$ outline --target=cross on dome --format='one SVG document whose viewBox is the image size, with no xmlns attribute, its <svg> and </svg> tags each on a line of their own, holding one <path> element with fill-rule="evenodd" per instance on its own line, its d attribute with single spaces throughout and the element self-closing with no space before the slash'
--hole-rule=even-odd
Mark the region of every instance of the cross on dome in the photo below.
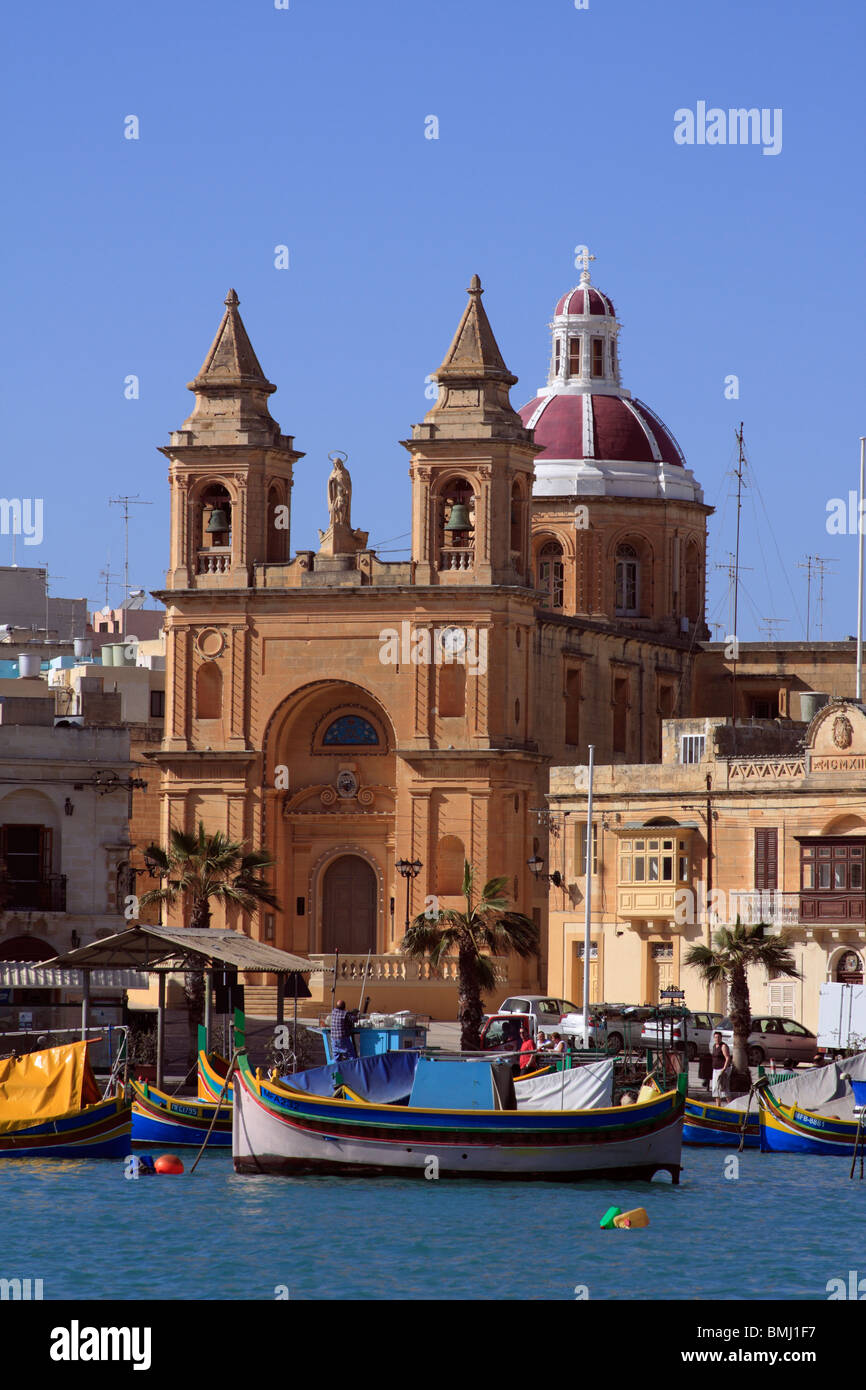
<svg viewBox="0 0 866 1390">
<path fill-rule="evenodd" d="M 589 262 L 596 259 L 595 255 L 590 253 L 587 246 L 583 245 L 576 248 L 575 263 L 576 266 L 582 262 L 583 266 L 580 278 L 580 282 L 583 284 L 589 283 L 590 279 L 589 268 Z"/>
</svg>

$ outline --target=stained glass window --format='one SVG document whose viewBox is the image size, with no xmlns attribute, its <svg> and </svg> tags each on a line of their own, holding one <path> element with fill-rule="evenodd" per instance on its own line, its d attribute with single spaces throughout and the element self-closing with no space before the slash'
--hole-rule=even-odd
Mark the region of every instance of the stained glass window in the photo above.
<svg viewBox="0 0 866 1390">
<path fill-rule="evenodd" d="M 328 727 L 323 739 L 323 745 L 378 745 L 379 737 L 374 727 L 366 720 L 360 716 L 344 715 L 337 719 Z"/>
</svg>

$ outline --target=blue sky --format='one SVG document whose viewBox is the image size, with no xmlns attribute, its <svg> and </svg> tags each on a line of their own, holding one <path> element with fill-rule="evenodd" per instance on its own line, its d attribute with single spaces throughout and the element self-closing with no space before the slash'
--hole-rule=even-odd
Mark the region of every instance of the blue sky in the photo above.
<svg viewBox="0 0 866 1390">
<path fill-rule="evenodd" d="M 824 638 L 846 637 L 856 622 L 856 537 L 826 534 L 826 502 L 856 486 L 863 409 L 864 47 L 866 11 L 849 0 L 672 4 L 667 0 L 593 0 L 579 12 L 571 0 L 442 0 L 434 6 L 395 0 L 294 0 L 282 11 L 269 0 L 149 0 L 146 5 L 47 3 L 6 12 L 2 104 L 7 205 L 0 236 L 5 273 L 4 494 L 45 498 L 44 543 L 18 549 L 18 563 L 48 565 L 54 592 L 104 601 L 99 570 L 122 567 L 122 524 L 108 497 L 136 493 L 154 505 L 132 511 L 130 583 L 160 588 L 168 558 L 167 463 L 156 451 L 191 410 L 186 388 L 208 349 L 230 285 L 266 374 L 279 386 L 271 411 L 306 455 L 295 470 L 292 548 L 311 546 L 324 519 L 329 450 L 346 450 L 353 479 L 353 520 L 387 551 L 408 543 L 408 456 L 398 443 L 426 410 L 424 379 L 443 359 L 476 271 L 502 352 L 520 381 L 511 396 L 519 406 L 544 382 L 549 322 L 555 299 L 577 281 L 572 249 L 583 242 L 597 255 L 592 278 L 613 297 L 621 320 L 623 381 L 671 427 L 717 514 L 711 521 L 709 618 L 727 619 L 727 576 L 713 568 L 733 547 L 732 465 L 739 419 L 764 505 L 750 487 L 744 511 L 742 638 L 760 637 L 760 619 L 784 619 L 779 636 L 804 637 L 806 579 L 795 563 L 810 553 L 836 562 L 825 583 Z M 782 152 L 771 157 L 755 146 L 678 146 L 673 139 L 675 110 L 710 106 L 783 109 Z M 274 247 L 289 246 L 290 269 L 274 269 Z M 128 374 L 140 377 L 140 399 L 123 398 Z M 123 139 L 126 116 L 139 117 L 140 139 Z M 739 400 L 725 400 L 725 376 L 739 376 Z M 426 116 L 439 117 L 439 140 L 424 139 Z M 11 563 L 11 537 L 0 535 L 0 563 Z"/>
</svg>

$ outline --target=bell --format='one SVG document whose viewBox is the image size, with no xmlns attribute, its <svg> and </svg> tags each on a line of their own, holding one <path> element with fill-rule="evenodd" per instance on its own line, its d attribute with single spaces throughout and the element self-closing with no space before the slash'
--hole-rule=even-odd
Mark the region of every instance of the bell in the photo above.
<svg viewBox="0 0 866 1390">
<path fill-rule="evenodd" d="M 449 518 L 445 525 L 445 531 L 452 532 L 461 532 L 471 530 L 468 506 L 464 503 L 453 503 Z"/>
<path fill-rule="evenodd" d="M 211 513 L 206 528 L 207 533 L 226 533 L 230 530 L 229 521 L 226 512 L 221 508 L 215 508 Z"/>
</svg>

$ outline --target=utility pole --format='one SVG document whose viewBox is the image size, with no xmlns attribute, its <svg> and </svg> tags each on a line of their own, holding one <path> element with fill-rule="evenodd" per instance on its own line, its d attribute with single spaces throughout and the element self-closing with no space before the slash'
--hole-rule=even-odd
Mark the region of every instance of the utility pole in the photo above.
<svg viewBox="0 0 866 1390">
<path fill-rule="evenodd" d="M 124 534 L 124 590 L 123 603 L 121 607 L 121 639 L 125 639 L 126 633 L 126 603 L 128 599 L 129 588 L 128 539 L 129 511 L 131 505 L 153 505 L 148 501 L 143 501 L 137 495 L 126 495 L 109 499 L 109 505 L 119 505 L 123 507 Z"/>
</svg>

